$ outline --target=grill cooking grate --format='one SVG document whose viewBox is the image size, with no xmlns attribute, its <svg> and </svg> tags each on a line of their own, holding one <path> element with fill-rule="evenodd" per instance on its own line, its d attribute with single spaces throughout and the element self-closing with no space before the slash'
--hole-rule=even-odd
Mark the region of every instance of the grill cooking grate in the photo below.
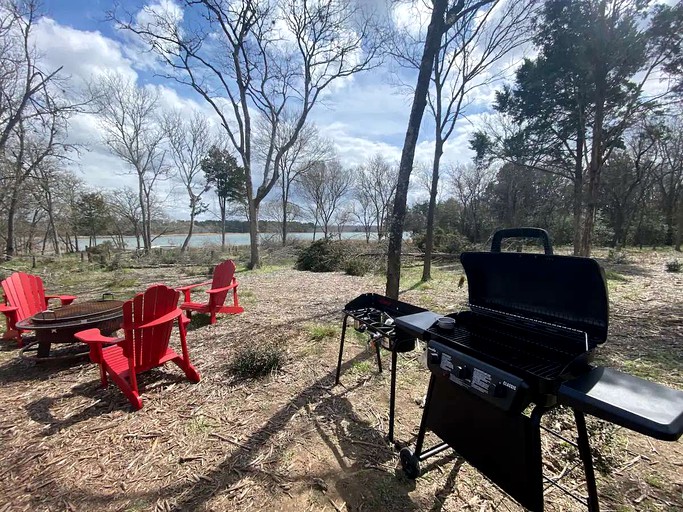
<svg viewBox="0 0 683 512">
<path fill-rule="evenodd" d="M 451 332 L 447 333 L 433 326 L 428 331 L 434 339 L 438 339 L 467 348 L 476 355 L 483 356 L 495 365 L 525 372 L 539 378 L 551 380 L 559 377 L 564 369 L 578 354 L 573 354 L 554 349 L 549 346 L 535 343 L 529 339 L 488 328 L 476 333 L 457 327 Z"/>
</svg>

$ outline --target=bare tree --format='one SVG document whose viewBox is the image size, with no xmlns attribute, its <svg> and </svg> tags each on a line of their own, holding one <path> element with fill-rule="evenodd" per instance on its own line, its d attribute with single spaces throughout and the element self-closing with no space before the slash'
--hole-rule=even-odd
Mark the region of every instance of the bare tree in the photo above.
<svg viewBox="0 0 683 512">
<path fill-rule="evenodd" d="M 39 16 L 38 2 L 28 0 L 0 0 L 0 184 L 6 197 L 5 208 L 5 255 L 10 259 L 15 253 L 15 217 L 27 181 L 44 161 L 63 154 L 68 147 L 63 141 L 68 115 L 76 108 L 65 100 L 58 74 L 61 68 L 45 73 L 40 66 L 38 53 L 32 41 L 35 23 Z"/>
<path fill-rule="evenodd" d="M 54 91 L 49 87 L 56 81 L 61 68 L 46 72 L 40 68 L 38 54 L 32 42 L 32 35 L 36 21 L 40 16 L 38 2 L 33 0 L 0 0 L 0 154 L 4 153 L 7 144 L 21 120 L 26 123 L 33 119 L 51 118 L 55 108 Z"/>
<path fill-rule="evenodd" d="M 361 225 L 365 235 L 366 243 L 369 244 L 372 233 L 376 225 L 376 213 L 372 205 L 372 201 L 369 192 L 357 186 L 353 190 L 353 196 L 355 200 L 352 209 L 355 218 Z"/>
<path fill-rule="evenodd" d="M 299 181 L 300 193 L 306 202 L 308 211 L 312 214 L 316 228 L 319 224 L 322 229 L 324 237 L 328 237 L 330 233 L 330 224 L 342 201 L 352 186 L 352 174 L 348 169 L 344 169 L 337 160 L 328 163 L 318 162 L 310 171 L 302 175 Z"/>
<path fill-rule="evenodd" d="M 0 173 L 2 177 L 2 185 L 8 196 L 6 203 L 6 237 L 5 252 L 7 259 L 15 255 L 14 234 L 14 222 L 19 202 L 24 201 L 26 196 L 31 195 L 25 191 L 25 185 L 30 177 L 34 176 L 38 168 L 47 164 L 50 159 L 61 156 L 68 147 L 58 140 L 63 136 L 66 120 L 63 116 L 63 112 L 56 108 L 50 117 L 43 122 L 34 123 L 30 120 L 20 119 L 12 131 L 5 147 L 5 152 L 0 163 Z"/>
<path fill-rule="evenodd" d="M 470 2 L 459 0 L 452 5 L 446 0 L 432 0 L 432 12 L 418 68 L 418 75 L 401 157 L 391 226 L 387 260 L 387 272 L 386 295 L 392 298 L 398 298 L 401 266 L 401 252 L 408 188 L 420 127 L 426 104 L 435 57 L 440 48 L 443 35 L 460 19 L 488 4 L 494 0 L 485 0 Z"/>
<path fill-rule="evenodd" d="M 134 81 L 117 74 L 104 75 L 90 86 L 90 92 L 105 134 L 104 141 L 113 154 L 125 162 L 129 168 L 128 172 L 136 176 L 138 183 L 138 200 L 140 205 L 142 242 L 145 250 L 151 249 L 152 237 L 152 221 L 153 191 L 158 182 L 166 178 L 168 170 L 165 160 L 164 141 L 165 135 L 160 126 L 157 107 L 158 93 L 150 87 L 138 87 Z"/>
<path fill-rule="evenodd" d="M 287 231 L 282 229 L 283 222 L 289 222 L 296 221 L 303 218 L 303 212 L 301 207 L 293 202 L 288 202 L 285 209 L 281 199 L 263 202 L 262 215 L 265 220 L 270 220 L 277 224 L 278 234 L 277 238 L 280 238 Z"/>
<path fill-rule="evenodd" d="M 381 155 L 376 155 L 358 169 L 357 195 L 361 205 L 368 203 L 373 212 L 372 216 L 374 220 L 378 240 L 382 240 L 385 235 L 390 218 L 397 185 L 398 169 L 385 160 Z"/>
<path fill-rule="evenodd" d="M 37 202 L 44 211 L 47 217 L 47 223 L 45 237 L 46 242 L 48 238 L 52 245 L 55 255 L 61 255 L 61 246 L 57 227 L 59 218 L 62 217 L 64 206 L 69 206 L 63 201 L 61 201 L 62 196 L 66 191 L 59 185 L 66 180 L 68 172 L 61 171 L 54 162 L 44 161 L 43 164 L 38 166 L 35 171 L 33 180 L 31 180 L 31 187 L 36 198 Z"/>
<path fill-rule="evenodd" d="M 189 201 L 190 224 L 187 235 L 181 247 L 181 252 L 186 251 L 192 236 L 196 217 L 208 209 L 208 205 L 202 201 L 202 195 L 210 189 L 201 166 L 202 161 L 208 154 L 213 144 L 210 128 L 206 119 L 202 114 L 196 112 L 189 118 L 179 111 L 165 113 L 163 126 L 167 136 L 171 156 L 175 169 L 175 178 L 185 188 Z"/>
<path fill-rule="evenodd" d="M 286 245 L 287 240 L 289 213 L 297 211 L 296 205 L 291 204 L 290 197 L 293 183 L 303 174 L 312 169 L 316 162 L 328 162 L 334 158 L 334 152 L 331 142 L 320 137 L 317 127 L 306 121 L 295 141 L 279 160 L 279 169 L 280 199 L 277 203 L 281 206 L 281 211 L 278 216 L 281 229 L 281 238 L 282 246 Z M 297 116 L 288 114 L 283 116 L 280 129 L 276 135 L 276 150 L 289 142 L 298 122 Z M 271 146 L 271 140 L 270 123 L 267 121 L 261 122 L 257 134 L 257 146 L 260 158 L 265 161 Z"/>
<path fill-rule="evenodd" d="M 484 207 L 484 195 L 493 178 L 492 172 L 483 166 L 471 164 L 453 166 L 449 171 L 452 190 L 456 199 L 460 203 L 462 210 L 460 231 L 475 243 L 481 241 L 482 211 Z"/>
<path fill-rule="evenodd" d="M 351 205 L 347 203 L 337 210 L 335 214 L 334 219 L 337 227 L 337 231 L 338 239 L 341 240 L 342 238 L 342 234 L 346 225 L 350 222 L 354 215 L 353 209 Z"/>
<path fill-rule="evenodd" d="M 170 68 L 167 77 L 194 88 L 215 111 L 246 172 L 246 191 L 250 229 L 250 268 L 260 266 L 258 224 L 260 204 L 280 178 L 281 160 L 297 140 L 311 111 L 324 91 L 332 84 L 371 67 L 379 46 L 371 40 L 383 33 L 374 29 L 365 5 L 354 0 L 323 1 L 277 0 L 252 1 L 186 0 L 182 3 L 191 12 L 181 17 L 175 9 L 144 8 L 146 23 L 139 23 L 140 17 L 112 15 L 122 28 L 139 35 Z M 254 191 L 254 147 L 253 112 L 258 112 L 266 120 L 270 136 L 260 182 Z M 294 109 L 293 130 L 283 140 L 280 136 L 283 114 Z M 205 20 L 194 27 L 189 20 Z"/>
<path fill-rule="evenodd" d="M 60 172 L 60 178 L 53 191 L 53 196 L 57 197 L 58 201 L 58 213 L 56 217 L 58 235 L 67 252 L 75 252 L 79 251 L 77 232 L 75 220 L 76 204 L 78 199 L 82 194 L 84 190 L 84 182 L 75 173 L 64 170 Z"/>
<path fill-rule="evenodd" d="M 121 188 L 123 189 L 114 190 L 110 196 L 109 203 L 112 210 L 112 216 L 120 243 L 123 243 L 123 236 L 127 233 L 131 233 L 136 239 L 136 248 L 141 249 L 142 223 L 141 207 L 138 194 L 136 191 L 128 187 Z"/>
<path fill-rule="evenodd" d="M 422 280 L 427 282 L 431 277 L 431 260 L 434 242 L 434 222 L 440 174 L 440 164 L 445 144 L 453 133 L 457 121 L 462 118 L 474 100 L 474 91 L 478 88 L 489 85 L 508 70 L 503 67 L 492 71 L 493 66 L 513 50 L 529 41 L 532 33 L 530 26 L 536 0 L 510 2 L 495 0 L 476 10 L 472 10 L 458 19 L 450 30 L 444 32 L 439 50 L 435 55 L 430 88 L 427 98 L 428 107 L 435 123 L 435 137 L 429 205 L 427 215 L 424 262 Z M 415 39 L 408 31 L 401 31 L 395 58 L 403 65 L 413 68 L 419 67 L 419 57 L 414 53 Z"/>
</svg>

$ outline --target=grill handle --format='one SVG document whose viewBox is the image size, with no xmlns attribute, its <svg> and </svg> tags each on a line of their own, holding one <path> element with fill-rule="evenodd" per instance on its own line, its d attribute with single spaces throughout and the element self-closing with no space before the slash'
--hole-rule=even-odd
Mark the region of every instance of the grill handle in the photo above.
<svg viewBox="0 0 683 512">
<path fill-rule="evenodd" d="M 494 233 L 491 245 L 491 252 L 496 253 L 501 253 L 501 241 L 506 238 L 532 238 L 539 239 L 543 242 L 544 250 L 546 255 L 552 255 L 553 251 L 549 236 L 546 230 L 540 228 L 526 227 L 522 227 L 520 228 L 511 228 L 498 230 Z"/>
</svg>

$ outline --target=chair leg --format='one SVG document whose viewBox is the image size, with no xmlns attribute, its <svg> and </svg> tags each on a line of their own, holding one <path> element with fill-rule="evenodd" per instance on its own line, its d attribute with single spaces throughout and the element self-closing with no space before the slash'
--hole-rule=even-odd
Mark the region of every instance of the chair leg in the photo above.
<svg viewBox="0 0 683 512">
<path fill-rule="evenodd" d="M 216 322 L 216 314 L 215 310 L 212 310 L 211 313 L 211 317 L 210 322 L 211 324 L 215 324 Z"/>
<path fill-rule="evenodd" d="M 100 365 L 100 369 L 101 385 L 102 388 L 106 388 L 108 385 L 107 373 L 103 365 Z"/>
<path fill-rule="evenodd" d="M 134 410 L 141 410 L 143 403 L 138 391 L 132 387 L 128 381 L 117 374 L 112 374 L 111 376 L 114 381 L 124 395 L 128 399 L 132 406 Z"/>
<path fill-rule="evenodd" d="M 192 382 L 199 382 L 200 376 L 196 369 L 190 364 L 189 352 L 187 348 L 186 333 L 186 328 L 184 323 L 179 320 L 178 325 L 182 351 L 182 356 L 175 357 L 172 361 L 182 369 L 187 377 Z"/>
<path fill-rule="evenodd" d="M 200 381 L 200 375 L 194 366 L 187 361 L 182 358 L 179 356 L 171 360 L 184 372 L 186 376 L 191 382 L 196 383 Z"/>
</svg>

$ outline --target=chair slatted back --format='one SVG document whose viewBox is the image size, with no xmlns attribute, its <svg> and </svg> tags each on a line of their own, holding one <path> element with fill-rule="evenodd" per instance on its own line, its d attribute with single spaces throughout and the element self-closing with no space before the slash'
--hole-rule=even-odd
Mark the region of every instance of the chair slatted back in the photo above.
<svg viewBox="0 0 683 512">
<path fill-rule="evenodd" d="M 20 272 L 16 272 L 1 282 L 6 304 L 18 308 L 18 319 L 21 320 L 31 317 L 41 311 L 45 310 L 45 293 L 43 283 L 41 278 L 37 276 Z"/>
<path fill-rule="evenodd" d="M 173 325 L 173 319 L 157 326 L 144 328 L 139 327 L 174 311 L 177 307 L 179 292 L 163 285 L 157 285 L 149 288 L 144 292 L 125 302 L 123 308 L 123 328 L 125 332 L 125 340 L 121 345 L 124 356 L 130 359 L 134 357 L 136 369 L 156 367 L 167 350 Z"/>
<path fill-rule="evenodd" d="M 236 266 L 232 260 L 226 260 L 215 267 L 213 274 L 211 289 L 217 289 L 226 287 L 230 285 L 234 276 Z M 228 291 L 229 290 L 215 294 L 211 294 L 209 301 L 209 307 L 217 306 L 221 306 L 224 304 Z"/>
</svg>

